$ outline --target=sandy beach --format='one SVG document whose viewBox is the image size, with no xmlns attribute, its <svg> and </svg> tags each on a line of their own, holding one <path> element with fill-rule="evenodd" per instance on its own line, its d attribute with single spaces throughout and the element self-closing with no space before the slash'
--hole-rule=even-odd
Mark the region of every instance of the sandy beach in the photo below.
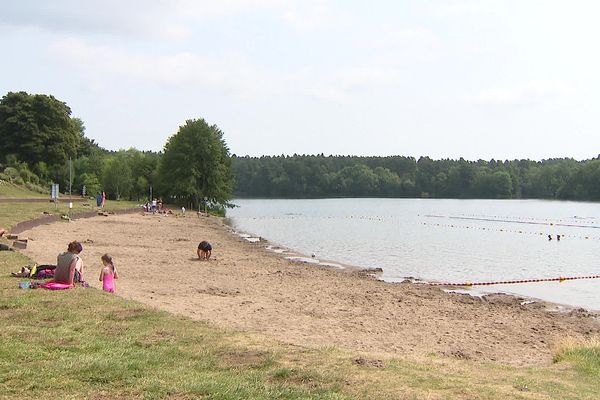
<svg viewBox="0 0 600 400">
<path fill-rule="evenodd" d="M 110 215 L 40 226 L 20 235 L 32 239 L 24 253 L 40 264 L 54 264 L 58 253 L 65 250 L 69 241 L 77 240 L 83 243 L 84 277 L 93 286 L 99 288 L 100 256 L 105 253 L 112 254 L 118 268 L 117 295 L 142 302 L 167 311 L 210 323 L 215 326 L 261 334 L 291 344 L 314 347 L 333 346 L 348 350 L 393 357 L 409 354 L 423 355 L 433 353 L 445 356 L 504 363 L 512 365 L 537 365 L 551 363 L 552 345 L 566 337 L 583 337 L 600 334 L 600 324 L 596 316 L 583 310 L 546 311 L 553 306 L 540 302 L 521 304 L 524 299 L 503 295 L 493 295 L 482 298 L 444 292 L 441 288 L 412 283 L 392 284 L 379 281 L 360 271 L 347 271 L 293 262 L 265 249 L 266 242 L 251 243 L 236 235 L 218 218 L 189 215 L 183 217 L 136 214 Z M 213 244 L 213 257 L 209 262 L 197 260 L 196 247 L 202 239 Z"/>
</svg>

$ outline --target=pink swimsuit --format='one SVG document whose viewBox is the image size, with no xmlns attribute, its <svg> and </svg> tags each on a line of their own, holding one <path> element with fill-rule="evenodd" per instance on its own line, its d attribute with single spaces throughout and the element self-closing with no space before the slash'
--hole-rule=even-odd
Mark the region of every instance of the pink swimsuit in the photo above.
<svg viewBox="0 0 600 400">
<path fill-rule="evenodd" d="M 114 274 L 115 273 L 111 272 L 103 275 L 103 290 L 112 293 L 116 292 L 115 291 Z"/>
</svg>

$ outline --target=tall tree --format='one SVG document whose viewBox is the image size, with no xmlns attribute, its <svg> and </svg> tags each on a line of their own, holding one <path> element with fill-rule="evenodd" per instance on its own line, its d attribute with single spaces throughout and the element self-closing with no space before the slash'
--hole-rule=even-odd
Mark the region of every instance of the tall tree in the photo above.
<svg viewBox="0 0 600 400">
<path fill-rule="evenodd" d="M 124 150 L 120 150 L 116 155 L 106 159 L 102 175 L 103 179 L 102 183 L 107 195 L 111 198 L 119 200 L 122 198 L 128 198 L 132 192 L 134 183 L 131 173 L 131 168 L 128 162 L 127 156 Z"/>
<path fill-rule="evenodd" d="M 204 197 L 211 202 L 226 205 L 230 199 L 233 187 L 233 177 L 229 150 L 223 138 L 223 132 L 215 125 L 209 125 L 204 119 L 186 120 L 186 124 L 180 127 L 178 133 L 169 138 L 164 148 L 164 153 L 159 166 L 159 177 L 162 187 L 162 192 L 166 193 L 176 199 L 182 200 L 196 208 Z"/>
<path fill-rule="evenodd" d="M 25 92 L 9 92 L 0 101 L 0 151 L 0 159 L 4 159 L 8 155 L 14 155 L 32 167 L 41 162 L 51 165 L 64 164 L 71 157 L 75 157 L 81 141 L 82 133 L 78 129 L 84 129 L 81 121 L 74 121 L 70 118 L 71 110 L 65 103 L 58 100 L 52 96 L 38 94 L 30 95 Z"/>
</svg>

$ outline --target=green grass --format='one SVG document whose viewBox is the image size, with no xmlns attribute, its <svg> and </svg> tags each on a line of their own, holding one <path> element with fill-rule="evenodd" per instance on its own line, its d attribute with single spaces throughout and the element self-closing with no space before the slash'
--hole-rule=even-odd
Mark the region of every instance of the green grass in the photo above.
<svg viewBox="0 0 600 400">
<path fill-rule="evenodd" d="M 35 191 L 30 190 L 23 186 L 14 184 L 9 182 L 5 180 L 0 180 L 0 197 L 15 198 L 50 198 L 50 188 L 48 188 L 48 194 L 45 195 Z"/>
<path fill-rule="evenodd" d="M 587 340 L 576 340 L 569 338 L 567 338 L 559 345 L 554 358 L 555 362 L 569 362 L 575 365 L 578 370 L 588 375 L 600 377 L 600 338 L 591 338 Z"/>
<path fill-rule="evenodd" d="M 50 202 L 34 203 L 22 203 L 16 202 L 14 203 L 0 202 L 0 227 L 9 229 L 19 222 L 42 217 L 47 213 L 59 215 L 69 214 L 68 203 L 54 203 Z M 137 206 L 137 202 L 123 201 L 107 201 L 104 210 L 108 212 L 126 208 L 133 208 Z M 93 211 L 98 209 L 95 204 L 95 201 L 91 200 L 87 202 L 73 202 L 73 207 L 71 212 L 75 213 Z"/>
<path fill-rule="evenodd" d="M 18 289 L 18 283 L 24 279 L 10 277 L 8 273 L 32 262 L 19 253 L 0 251 L 0 398 L 15 399 L 37 398 L 96 399 L 163 399 L 395 399 L 596 399 L 600 390 L 599 356 L 597 342 L 567 344 L 557 351 L 557 363 L 540 368 L 520 368 L 430 355 L 401 357 L 358 366 L 354 361 L 358 358 L 376 358 L 375 355 L 350 353 L 333 348 L 312 349 L 279 343 L 261 336 L 218 329 L 201 322 L 177 316 L 94 289 L 77 288 L 65 291 L 49 291 L 41 289 Z M 32 213 L 37 204 L 26 204 Z"/>
<path fill-rule="evenodd" d="M 0 281 L 2 292 L 0 303 L 0 322 L 4 328 L 0 332 L 0 393 L 13 398 L 27 398 L 44 397 L 52 393 L 55 398 L 87 398 L 104 395 L 110 398 L 161 398 L 264 399 L 276 398 L 287 399 L 309 398 L 322 399 L 341 399 L 348 398 L 327 382 L 321 381 L 312 386 L 282 383 L 268 379 L 277 357 L 268 347 L 259 351 L 237 344 L 241 340 L 249 345 L 251 341 L 236 334 L 212 329 L 205 324 L 173 316 L 132 301 L 127 301 L 94 289 L 79 288 L 67 291 L 23 290 L 17 288 L 18 278 L 3 277 Z M 2 257 L 2 272 L 5 277 L 10 265 L 14 268 L 28 261 L 17 253 L 4 253 Z"/>
</svg>

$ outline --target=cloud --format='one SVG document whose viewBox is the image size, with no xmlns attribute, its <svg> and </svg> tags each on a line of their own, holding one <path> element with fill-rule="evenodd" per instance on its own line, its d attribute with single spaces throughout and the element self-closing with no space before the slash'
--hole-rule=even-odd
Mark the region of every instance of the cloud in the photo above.
<svg viewBox="0 0 600 400">
<path fill-rule="evenodd" d="M 193 0 L 178 0 L 173 2 L 173 6 L 179 16 L 189 19 L 203 19 L 209 17 L 219 17 L 230 16 L 252 12 L 270 13 L 276 18 L 283 22 L 285 26 L 299 32 L 307 32 L 322 28 L 330 28 L 334 22 L 340 22 L 344 20 L 339 9 L 333 10 L 333 3 L 329 0 L 222 0 L 218 1 L 208 0 L 203 1 Z"/>
<path fill-rule="evenodd" d="M 296 30 L 309 30 L 316 27 L 329 26 L 337 14 L 332 11 L 327 0 L 193 0 L 157 0 L 151 1 L 131 0 L 127 1 L 117 0 L 90 1 L 82 2 L 75 0 L 55 0 L 47 2 L 32 0 L 21 0 L 4 4 L 0 18 L 0 27 L 21 27 L 38 29 L 51 32 L 77 34 L 125 35 L 158 37 L 166 39 L 183 39 L 190 36 L 194 24 L 210 18 L 223 18 L 251 12 L 271 13 L 289 27 Z"/>
<path fill-rule="evenodd" d="M 362 98 L 365 93 L 383 88 L 395 87 L 403 82 L 402 76 L 399 70 L 393 68 L 377 66 L 363 66 L 359 67 L 348 67 L 337 71 L 331 75 L 326 79 L 308 86 L 308 95 L 341 104 L 349 104 L 354 100 Z"/>
<path fill-rule="evenodd" d="M 329 1 L 321 0 L 312 0 L 310 1 L 289 1 L 285 3 L 285 7 L 281 11 L 281 16 L 284 22 L 290 27 L 295 30 L 302 32 L 312 31 L 318 29 L 325 28 L 329 29 L 333 26 L 347 23 L 346 18 L 339 9 L 333 10 Z"/>
<path fill-rule="evenodd" d="M 189 37 L 194 22 L 209 18 L 231 16 L 257 10 L 263 11 L 276 10 L 282 19 L 289 6 L 287 2 L 280 0 L 162 0 L 145 1 L 139 0 L 107 0 L 99 1 L 55 0 L 47 2 L 35 0 L 21 0 L 4 4 L 0 18 L 0 26 L 32 28 L 51 32 L 75 34 L 131 35 L 157 37 L 168 39 L 180 39 Z"/>
<path fill-rule="evenodd" d="M 162 85 L 183 87 L 190 86 L 225 94 L 248 97 L 263 96 L 310 96 L 341 104 L 347 104 L 362 97 L 366 93 L 384 88 L 394 87 L 405 81 L 400 70 L 384 65 L 368 65 L 340 67 L 323 74 L 313 68 L 302 68 L 281 70 L 264 68 L 254 63 L 248 56 L 234 51 L 222 52 L 217 55 L 206 55 L 188 51 L 160 54 L 135 52 L 125 47 L 89 44 L 84 39 L 70 38 L 56 41 L 47 49 L 52 58 L 80 74 L 89 81 L 90 86 L 98 90 L 118 78 L 148 82 Z"/>
<path fill-rule="evenodd" d="M 493 15 L 497 12 L 499 8 L 510 6 L 511 4 L 505 0 L 447 0 L 440 2 L 417 2 L 414 9 L 421 14 L 442 19 L 458 19 L 486 15 Z"/>
<path fill-rule="evenodd" d="M 510 87 L 503 87 L 492 88 L 484 90 L 472 98 L 476 104 L 485 105 L 515 106 L 522 105 L 533 105 L 542 103 L 549 100 L 571 95 L 574 89 L 564 81 L 552 80 L 539 80 L 537 81 L 531 81 L 522 85 Z"/>
<path fill-rule="evenodd" d="M 382 85 L 394 85 L 400 82 L 400 75 L 398 71 L 390 68 L 372 67 L 356 67 L 346 69 L 340 72 L 338 80 L 342 87 L 347 90 L 377 86 Z"/>
<path fill-rule="evenodd" d="M 0 25 L 35 28 L 48 31 L 63 32 L 89 32 L 112 31 L 124 32 L 132 30 L 136 25 L 136 18 L 126 19 L 126 6 L 114 1 L 107 1 L 101 7 L 97 7 L 91 2 L 82 3 L 71 0 L 61 0 L 50 2 L 42 2 L 31 0 L 24 0 L 17 2 L 9 2 L 3 5 L 3 11 L 0 15 Z"/>
<path fill-rule="evenodd" d="M 286 2 L 282 0 L 222 0 L 218 1 L 208 0 L 173 0 L 160 2 L 170 7 L 177 15 L 195 19 L 200 18 L 213 17 L 218 16 L 233 15 L 250 11 L 259 10 L 279 9 L 285 6 Z"/>
<path fill-rule="evenodd" d="M 219 58 L 211 57 L 206 57 L 187 51 L 164 55 L 151 55 L 135 53 L 118 48 L 107 46 L 97 46 L 89 45 L 80 39 L 65 39 L 54 43 L 49 49 L 50 54 L 60 62 L 78 67 L 84 67 L 81 70 L 96 82 L 102 77 L 108 80 L 116 76 L 168 85 L 193 85 L 207 89 L 242 95 L 249 95 L 256 94 L 268 86 L 266 74 L 259 69 L 244 57 L 238 54 L 226 54 Z"/>
<path fill-rule="evenodd" d="M 377 36 L 383 38 L 385 45 L 396 44 L 404 45 L 411 44 L 417 44 L 421 46 L 426 45 L 439 45 L 439 38 L 433 31 L 420 27 L 406 27 L 408 28 L 396 29 L 398 28 L 387 29 L 380 35 Z"/>
</svg>

